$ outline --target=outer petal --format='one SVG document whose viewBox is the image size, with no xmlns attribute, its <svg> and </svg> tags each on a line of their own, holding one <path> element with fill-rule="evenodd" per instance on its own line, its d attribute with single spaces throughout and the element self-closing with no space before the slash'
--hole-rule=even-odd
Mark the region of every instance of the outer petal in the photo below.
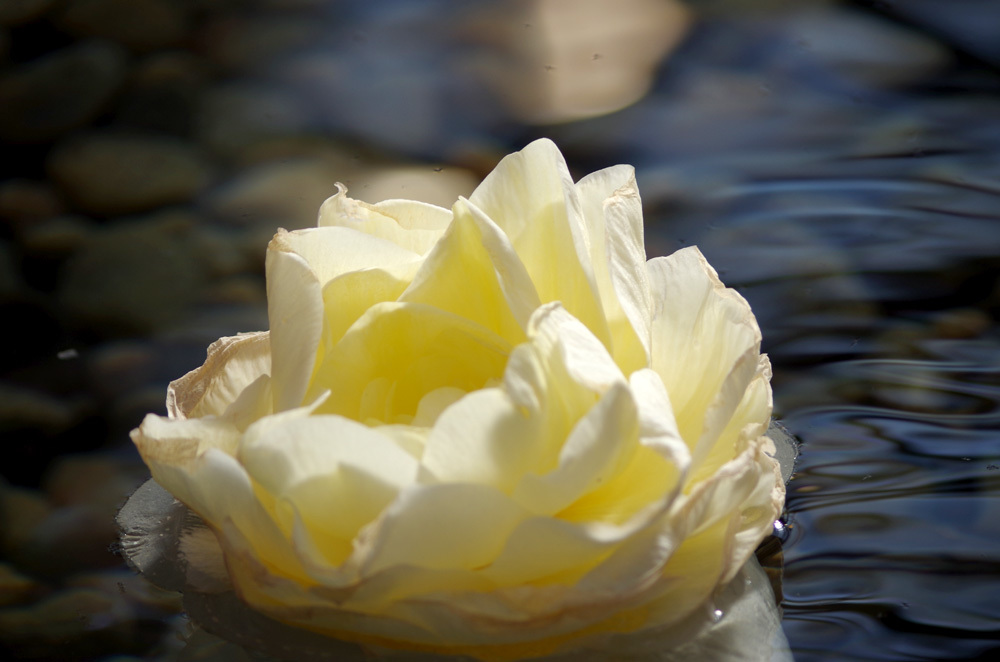
<svg viewBox="0 0 1000 662">
<path fill-rule="evenodd" d="M 438 484 L 417 486 L 404 491 L 379 520 L 361 534 L 358 549 L 364 574 L 371 574 L 395 565 L 410 565 L 431 569 L 472 569 L 492 562 L 501 551 L 511 531 L 528 514 L 505 495 L 491 487 L 469 484 Z"/>
<path fill-rule="evenodd" d="M 562 155 L 551 141 L 542 138 L 530 144 L 521 151 L 504 158 L 470 197 L 470 202 L 484 212 L 506 233 L 532 278 L 542 302 L 561 301 L 568 311 L 583 322 L 609 348 L 611 340 L 590 263 L 590 253 L 587 243 L 587 234 L 577 193 Z"/>
<path fill-rule="evenodd" d="M 316 358 L 324 323 L 321 284 L 318 277 L 303 257 L 295 253 L 287 240 L 289 233 L 279 232 L 269 244 L 266 259 L 267 293 L 272 362 L 272 388 L 274 411 L 282 411 L 298 407 L 303 401 Z"/>
<path fill-rule="evenodd" d="M 252 478 L 278 500 L 278 505 L 289 519 L 299 518 L 318 549 L 328 552 L 328 562 L 335 565 L 342 563 L 351 550 L 350 542 L 360 529 L 376 518 L 401 489 L 413 481 L 417 472 L 417 461 L 385 436 L 361 424 L 336 416 L 309 416 L 289 420 L 283 424 L 251 427 L 241 448 L 239 458 Z"/>
<path fill-rule="evenodd" d="M 680 250 L 668 257 L 652 259 L 647 263 L 652 291 L 657 293 L 652 319 L 652 367 L 662 378 L 673 404 L 681 435 L 692 449 L 697 445 L 710 421 L 705 417 L 714 402 L 713 417 L 717 435 L 728 420 L 755 372 L 760 340 L 760 332 L 749 306 L 739 294 L 723 285 L 715 272 L 695 247 Z M 732 382 L 722 395 L 724 383 L 731 378 Z"/>
<path fill-rule="evenodd" d="M 652 302 L 647 275 L 641 202 L 632 167 L 622 165 L 595 172 L 585 177 L 576 185 L 588 230 L 590 253 L 595 279 L 612 337 L 612 354 L 626 375 L 649 364 L 650 321 Z"/>
<path fill-rule="evenodd" d="M 389 200 L 373 205 L 346 197 L 347 187 L 337 183 L 338 193 L 325 201 L 321 207 L 319 215 L 319 227 L 334 226 L 354 229 L 389 241 L 409 251 L 422 255 L 429 251 L 443 234 L 452 218 L 449 210 L 425 203 L 406 200 Z"/>
<path fill-rule="evenodd" d="M 269 335 L 266 331 L 221 338 L 208 347 L 206 363 L 169 384 L 167 396 L 167 411 L 170 418 L 196 418 L 209 415 L 220 415 L 235 401 L 243 390 L 260 377 L 270 372 L 270 356 Z"/>
</svg>

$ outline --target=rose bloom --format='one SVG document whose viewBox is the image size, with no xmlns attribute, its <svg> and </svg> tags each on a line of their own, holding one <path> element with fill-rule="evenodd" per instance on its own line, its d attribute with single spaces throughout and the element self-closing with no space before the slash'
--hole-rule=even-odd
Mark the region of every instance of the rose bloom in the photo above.
<svg viewBox="0 0 1000 662">
<path fill-rule="evenodd" d="M 460 198 L 450 210 L 414 201 L 391 200 L 372 205 L 348 198 L 343 187 L 321 207 L 318 228 L 278 233 L 268 247 L 266 262 L 269 331 L 222 338 L 210 347 L 205 364 L 169 385 L 166 417 L 149 415 L 131 435 L 155 480 L 207 522 L 224 553 L 226 580 L 247 605 L 277 621 L 366 646 L 509 660 L 561 653 L 614 635 L 670 626 L 709 604 L 713 591 L 733 577 L 771 528 L 783 505 L 784 488 L 766 431 L 771 417 L 770 369 L 755 318 L 743 297 L 723 285 L 696 247 L 646 261 L 640 199 L 631 166 L 614 166 L 574 182 L 556 145 L 541 139 L 505 158 L 468 199 Z"/>
</svg>

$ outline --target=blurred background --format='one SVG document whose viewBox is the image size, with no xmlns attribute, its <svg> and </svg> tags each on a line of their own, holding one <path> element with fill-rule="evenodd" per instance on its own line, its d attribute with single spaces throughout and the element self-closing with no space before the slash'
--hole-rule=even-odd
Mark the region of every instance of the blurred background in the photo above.
<svg viewBox="0 0 1000 662">
<path fill-rule="evenodd" d="M 804 445 L 789 492 L 782 582 L 784 626 L 797 660 L 988 660 L 1000 650 L 1000 33 L 1000 3 L 983 0 L 523 0 L 0 0 L 0 311 L 4 341 L 0 372 L 0 658 L 68 660 L 175 659 L 184 625 L 177 598 L 147 585 L 113 553 L 115 511 L 147 474 L 127 437 L 146 412 L 163 412 L 166 383 L 202 363 L 207 345 L 220 336 L 267 328 L 262 256 L 274 229 L 308 227 L 338 180 L 364 201 L 403 196 L 443 205 L 469 193 L 502 156 L 543 135 L 558 142 L 576 176 L 619 162 L 637 167 L 650 257 L 697 243 L 726 281 L 750 299 L 773 362 L 776 413 Z"/>
</svg>

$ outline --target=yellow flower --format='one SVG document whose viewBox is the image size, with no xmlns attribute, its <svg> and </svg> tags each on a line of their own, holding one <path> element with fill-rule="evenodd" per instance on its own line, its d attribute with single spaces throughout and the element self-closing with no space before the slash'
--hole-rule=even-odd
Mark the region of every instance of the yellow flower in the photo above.
<svg viewBox="0 0 1000 662">
<path fill-rule="evenodd" d="M 631 166 L 618 166 L 597 172 L 574 184 L 555 144 L 543 139 L 504 159 L 473 194 L 448 209 L 397 199 L 372 205 L 349 199 L 343 186 L 321 209 L 318 228 L 277 234 L 267 249 L 268 331 L 221 339 L 210 346 L 206 364 L 170 385 L 167 417 L 149 415 L 132 436 L 156 481 L 202 517 L 218 537 L 231 585 L 246 604 L 279 621 L 359 644 L 505 660 L 560 653 L 608 635 L 668 626 L 690 615 L 742 567 L 781 511 L 784 489 L 766 432 L 771 417 L 770 369 L 753 314 L 742 296 L 724 286 L 696 247 L 646 262 L 640 200 Z"/>
</svg>

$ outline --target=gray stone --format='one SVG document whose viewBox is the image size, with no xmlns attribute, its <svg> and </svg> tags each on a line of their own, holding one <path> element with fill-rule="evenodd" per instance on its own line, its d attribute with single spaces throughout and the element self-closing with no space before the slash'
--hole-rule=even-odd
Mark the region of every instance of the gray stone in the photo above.
<svg viewBox="0 0 1000 662">
<path fill-rule="evenodd" d="M 85 42 L 68 47 L 14 68 L 0 78 L 0 139 L 18 143 L 27 143 L 47 141 L 93 120 L 104 110 L 121 85 L 125 75 L 126 57 L 123 51 L 115 45 L 98 42 Z"/>
<path fill-rule="evenodd" d="M 0 4 L 0 25 L 16 25 L 28 22 L 39 17 L 49 10 L 53 4 L 53 0 L 3 0 Z"/>
<path fill-rule="evenodd" d="M 64 206 L 54 188 L 49 183 L 33 180 L 16 178 L 0 183 L 0 218 L 11 227 L 15 234 L 21 234 L 34 225 L 58 215 L 64 211 Z"/>
<path fill-rule="evenodd" d="M 70 200 L 81 210 L 100 215 L 113 215 L 145 211 L 167 204 L 187 202 L 207 184 L 210 174 L 209 166 L 196 147 L 181 140 L 154 136 L 124 135 L 101 133 L 74 139 L 57 147 L 48 162 L 50 174 Z"/>
<path fill-rule="evenodd" d="M 108 39 L 133 50 L 143 52 L 174 45 L 183 39 L 188 29 L 188 21 L 183 11 L 183 3 L 161 0 L 73 0 L 55 19 L 56 24 L 66 32 L 79 37 L 94 37 Z"/>
<path fill-rule="evenodd" d="M 193 220 L 173 213 L 118 225 L 88 239 L 85 244 L 65 265 L 57 292 L 58 300 L 77 323 L 105 335 L 150 333 L 177 320 L 198 296 L 204 283 L 203 270 L 193 238 Z"/>
<path fill-rule="evenodd" d="M 812 55 L 850 77 L 875 86 L 892 85 L 911 82 L 943 68 L 951 59 L 947 50 L 936 42 L 917 33 L 879 18 L 844 9 L 816 9 L 794 13 L 789 17 L 788 29 L 797 46 L 807 54 Z"/>
</svg>

